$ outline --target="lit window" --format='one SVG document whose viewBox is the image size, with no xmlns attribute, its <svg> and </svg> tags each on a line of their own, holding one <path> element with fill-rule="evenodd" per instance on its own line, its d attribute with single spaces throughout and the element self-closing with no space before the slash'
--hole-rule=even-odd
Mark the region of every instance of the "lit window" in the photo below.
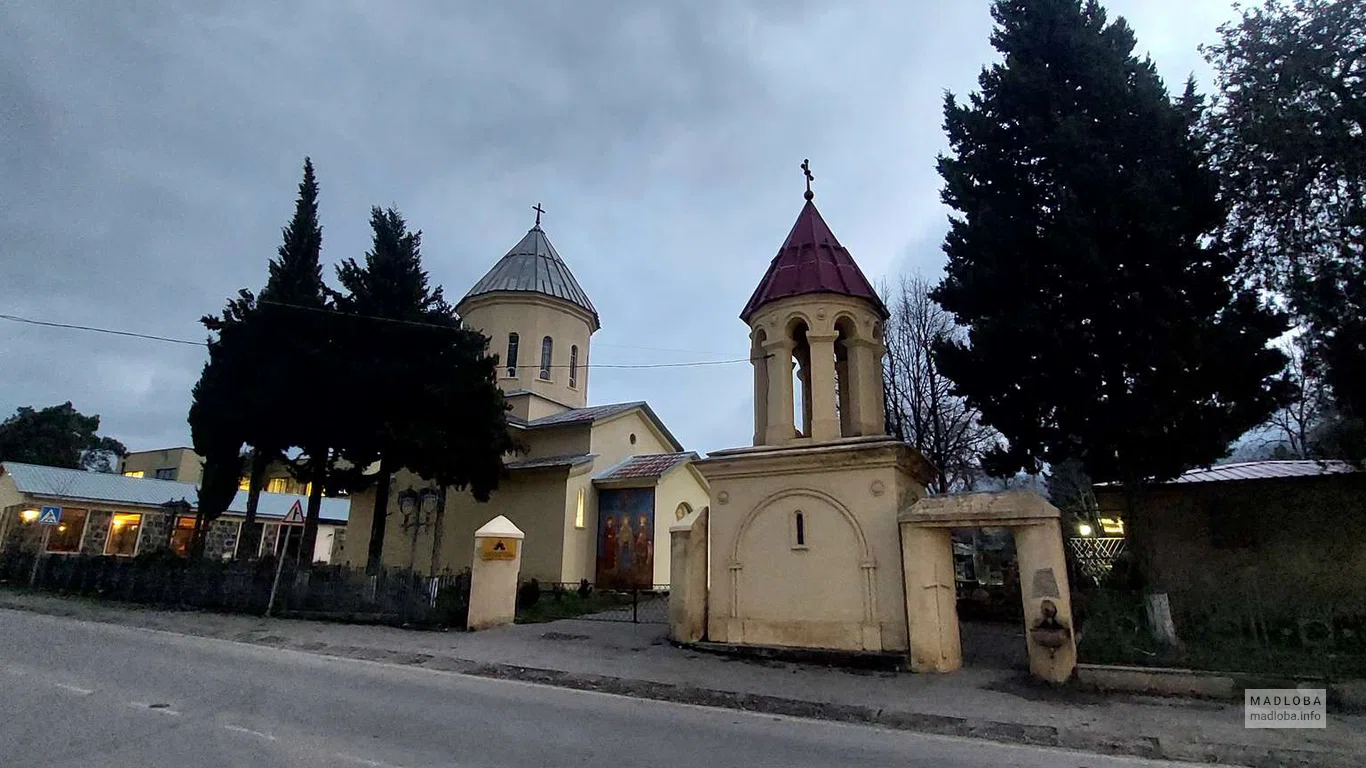
<svg viewBox="0 0 1366 768">
<path fill-rule="evenodd" d="M 1124 527 L 1122 519 L 1118 518 L 1100 518 L 1099 521 L 1103 532 L 1109 535 L 1124 535 Z"/>
<path fill-rule="evenodd" d="M 20 513 L 20 517 L 23 523 L 28 524 L 32 524 L 37 521 L 40 515 L 39 509 L 25 509 Z"/>
<path fill-rule="evenodd" d="M 239 490 L 244 491 L 250 491 L 250 476 L 243 476 L 239 482 Z"/>
<path fill-rule="evenodd" d="M 195 516 L 178 516 L 175 522 L 175 526 L 171 534 L 169 545 L 170 549 L 182 557 L 188 556 L 193 537 L 195 522 Z"/>
<path fill-rule="evenodd" d="M 573 345 L 571 348 L 569 375 L 569 385 L 572 389 L 577 387 L 577 367 L 578 357 L 577 346 Z"/>
<path fill-rule="evenodd" d="M 519 339 L 519 335 L 514 332 L 509 334 L 508 339 L 506 362 L 507 377 L 515 377 L 517 374 L 517 363 Z"/>
<path fill-rule="evenodd" d="M 79 553 L 82 538 L 86 524 L 87 514 L 86 510 L 65 508 L 62 511 L 59 524 L 52 529 L 48 540 L 47 551 L 55 553 Z"/>
<path fill-rule="evenodd" d="M 550 336 L 543 337 L 541 357 L 540 376 L 542 380 L 551 380 L 551 367 L 553 342 Z"/>
<path fill-rule="evenodd" d="M 272 493 L 289 493 L 289 479 L 284 477 L 278 477 L 268 480 L 265 491 Z"/>
<path fill-rule="evenodd" d="M 136 553 L 138 537 L 140 530 L 141 514 L 115 514 L 110 523 L 110 528 L 106 543 L 105 554 L 110 555 L 131 556 Z"/>
<path fill-rule="evenodd" d="M 177 472 L 176 468 L 159 468 L 155 470 L 154 475 L 156 479 L 165 480 L 176 480 Z"/>
<path fill-rule="evenodd" d="M 145 472 L 141 470 L 137 470 L 135 471 L 127 471 L 122 474 L 126 477 L 135 478 L 144 478 Z"/>
<path fill-rule="evenodd" d="M 577 496 L 577 501 L 574 524 L 576 529 L 581 529 L 585 528 L 585 488 L 579 488 Z"/>
</svg>

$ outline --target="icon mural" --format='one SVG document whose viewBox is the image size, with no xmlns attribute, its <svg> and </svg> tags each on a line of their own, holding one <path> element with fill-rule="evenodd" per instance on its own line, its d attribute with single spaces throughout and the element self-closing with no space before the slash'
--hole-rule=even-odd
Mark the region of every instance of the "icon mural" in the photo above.
<svg viewBox="0 0 1366 768">
<path fill-rule="evenodd" d="M 644 489 L 621 489 L 603 490 L 599 492 L 599 520 L 596 583 L 599 588 L 629 589 L 633 588 L 648 589 L 653 587 L 654 551 L 654 488 Z"/>
</svg>

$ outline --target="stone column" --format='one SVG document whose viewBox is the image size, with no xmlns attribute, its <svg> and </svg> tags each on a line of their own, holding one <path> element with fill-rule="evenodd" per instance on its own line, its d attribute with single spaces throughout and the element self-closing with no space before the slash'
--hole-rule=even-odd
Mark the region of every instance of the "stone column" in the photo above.
<svg viewBox="0 0 1366 768">
<path fill-rule="evenodd" d="M 783 445 L 789 443 L 795 435 L 795 429 L 793 417 L 793 387 L 792 380 L 793 372 L 792 353 L 794 346 L 792 340 L 780 339 L 763 344 L 763 348 L 768 356 L 768 416 L 764 443 L 768 445 Z"/>
<path fill-rule="evenodd" d="M 518 580 L 524 535 L 508 518 L 500 515 L 475 531 L 467 628 L 473 630 L 511 623 L 515 615 Z"/>
<path fill-rule="evenodd" d="M 755 429 L 753 439 L 753 445 L 763 445 L 767 435 L 767 427 L 769 415 L 769 362 L 762 346 L 757 344 L 752 348 L 751 361 L 753 367 L 754 389 L 754 409 Z"/>
<path fill-rule="evenodd" d="M 810 353 L 810 374 L 808 381 L 811 392 L 811 413 L 810 436 L 814 442 L 830 441 L 840 438 L 840 427 L 835 404 L 835 358 L 834 343 L 838 337 L 837 333 L 821 334 L 808 332 L 807 337 Z"/>
<path fill-rule="evenodd" d="M 961 643 L 956 606 L 956 592 L 952 556 L 951 529 L 902 523 L 903 565 L 910 661 L 912 672 L 950 672 L 962 666 Z"/>
<path fill-rule="evenodd" d="M 851 386 L 855 395 L 850 398 L 856 413 L 855 424 L 859 435 L 870 436 L 884 435 L 886 427 L 885 421 L 882 364 L 885 347 L 878 341 L 862 339 L 847 340 Z"/>
<path fill-rule="evenodd" d="M 840 433 L 841 437 L 850 437 L 858 434 L 857 421 L 852 403 L 856 399 L 852 397 L 849 360 L 846 352 L 844 359 L 837 358 L 835 364 L 835 372 L 838 385 L 837 399 L 838 403 L 838 414 Z"/>
<path fill-rule="evenodd" d="M 680 643 L 695 643 L 706 637 L 707 587 L 707 571 L 709 566 L 707 554 L 707 533 L 709 508 L 703 507 L 670 527 L 671 545 L 671 586 L 669 598 L 669 635 L 671 640 Z"/>
<path fill-rule="evenodd" d="M 1059 519 L 1051 519 L 1013 529 L 1020 578 L 1030 670 L 1035 676 L 1053 683 L 1063 683 L 1069 679 L 1076 665 L 1075 627 L 1072 616 L 1069 585 Z M 1051 604 L 1056 624 L 1066 629 L 1061 647 L 1052 648 L 1042 642 L 1050 634 L 1057 639 L 1057 633 L 1035 633 L 1045 617 L 1045 604 Z"/>
</svg>

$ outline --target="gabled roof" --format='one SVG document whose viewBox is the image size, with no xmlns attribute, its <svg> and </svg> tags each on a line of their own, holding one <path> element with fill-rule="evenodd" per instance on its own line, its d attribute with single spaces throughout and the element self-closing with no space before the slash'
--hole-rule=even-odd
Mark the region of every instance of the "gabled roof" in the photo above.
<svg viewBox="0 0 1366 768">
<path fill-rule="evenodd" d="M 154 508 L 171 501 L 185 500 L 197 507 L 198 491 L 196 485 L 172 481 L 129 477 L 121 475 L 51 467 L 4 461 L 0 466 L 0 474 L 9 475 L 19 492 L 43 498 L 78 501 L 96 504 L 123 505 Z M 263 492 L 259 498 L 257 515 L 264 518 L 283 518 L 297 500 L 305 510 L 309 501 L 306 496 Z M 345 523 L 349 518 L 350 500 L 343 498 L 323 498 L 319 519 Z M 241 515 L 246 513 L 247 491 L 238 491 L 227 512 Z"/>
<path fill-rule="evenodd" d="M 645 401 L 635 401 L 623 403 L 610 404 L 573 409 L 527 421 L 508 417 L 509 426 L 525 429 L 539 429 L 581 424 L 590 424 L 617 417 L 638 409 L 660 432 L 675 450 L 682 451 L 683 447 Z"/>
<path fill-rule="evenodd" d="M 567 454 L 543 457 L 522 459 L 506 462 L 504 466 L 509 470 L 520 470 L 554 468 L 568 468 L 592 462 L 597 457 L 593 454 Z"/>
<path fill-rule="evenodd" d="M 465 296 L 461 303 L 477 296 L 498 292 L 525 292 L 536 293 L 564 300 L 588 312 L 592 318 L 592 330 L 596 331 L 600 326 L 598 313 L 538 223 L 475 284 Z"/>
<path fill-rule="evenodd" d="M 885 319 L 889 313 L 874 288 L 860 270 L 850 253 L 838 241 L 809 198 L 805 203 L 790 233 L 739 316 L 746 322 L 765 304 L 792 296 L 820 293 L 829 293 L 865 299 L 873 303 Z"/>
<path fill-rule="evenodd" d="M 595 482 L 634 479 L 658 479 L 674 468 L 688 461 L 698 459 L 696 452 L 677 452 L 661 454 L 641 454 L 628 457 L 614 466 L 608 468 L 592 478 Z"/>
</svg>

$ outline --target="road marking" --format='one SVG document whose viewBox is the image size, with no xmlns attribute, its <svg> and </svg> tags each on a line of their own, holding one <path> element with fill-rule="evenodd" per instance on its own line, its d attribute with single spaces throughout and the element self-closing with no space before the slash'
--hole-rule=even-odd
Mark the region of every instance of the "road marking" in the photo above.
<svg viewBox="0 0 1366 768">
<path fill-rule="evenodd" d="M 128 702 L 129 706 L 134 708 L 147 710 L 178 717 L 181 713 L 177 710 L 171 709 L 165 704 L 154 704 L 142 702 Z"/>
<path fill-rule="evenodd" d="M 83 695 L 89 695 L 94 693 L 94 690 L 58 682 L 54 682 L 53 685 L 63 689 L 68 690 Z"/>
<path fill-rule="evenodd" d="M 229 724 L 221 726 L 228 730 L 251 735 L 271 741 L 277 740 L 274 735 L 257 731 L 243 727 Z"/>
<path fill-rule="evenodd" d="M 401 768 L 403 767 L 389 763 L 338 753 L 336 757 L 374 768 Z"/>
</svg>

